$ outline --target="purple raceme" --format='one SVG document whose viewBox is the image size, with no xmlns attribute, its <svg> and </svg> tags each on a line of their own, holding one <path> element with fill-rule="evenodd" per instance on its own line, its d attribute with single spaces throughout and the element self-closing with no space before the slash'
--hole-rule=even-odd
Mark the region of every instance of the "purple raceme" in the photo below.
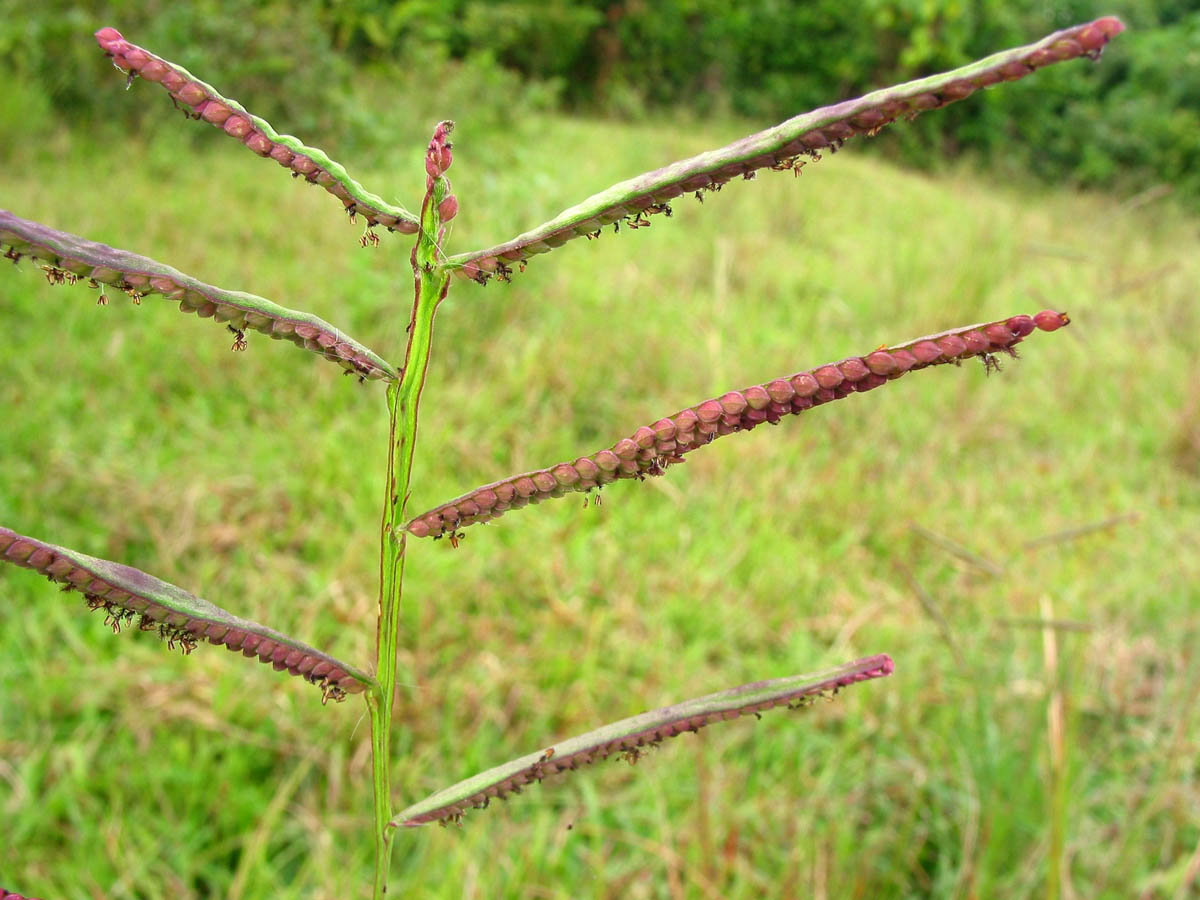
<svg viewBox="0 0 1200 900">
<path fill-rule="evenodd" d="M 340 365 L 346 374 L 356 374 L 361 379 L 396 380 L 400 375 L 386 360 L 324 320 L 302 311 L 288 309 L 256 295 L 211 286 L 160 262 L 34 222 L 0 209 L 0 247 L 4 257 L 16 264 L 26 257 L 39 261 L 50 285 L 74 285 L 82 280 L 101 293 L 97 304 L 108 305 L 107 286 L 126 293 L 138 306 L 143 298 L 154 293 L 179 304 L 179 310 L 223 323 L 235 336 L 233 350 L 246 350 L 245 331 L 254 330 L 275 339 L 284 339 Z"/>
<path fill-rule="evenodd" d="M 890 676 L 894 670 L 893 660 L 885 653 L 855 661 L 821 673 L 761 681 L 654 710 L 563 741 L 481 773 L 437 793 L 401 812 L 390 824 L 414 827 L 432 823 L 458 822 L 467 810 L 488 808 L 492 799 L 503 799 L 548 776 L 571 771 L 617 755 L 634 765 L 642 754 L 668 739 L 693 732 L 714 723 L 760 713 L 783 705 L 792 710 L 807 708 L 818 699 L 832 699 L 841 689 L 868 680 Z"/>
<path fill-rule="evenodd" d="M 222 96 L 211 86 L 198 79 L 186 70 L 128 41 L 115 28 L 105 27 L 94 33 L 98 44 L 113 60 L 115 66 L 129 75 L 130 83 L 136 77 L 160 84 L 169 94 L 173 102 L 190 117 L 208 122 L 239 141 L 258 156 L 271 158 L 298 177 L 320 186 L 340 200 L 351 217 L 362 215 L 369 227 L 377 225 L 405 234 L 415 234 L 419 228 L 416 217 L 401 207 L 390 204 L 368 191 L 350 176 L 344 167 L 316 148 L 306 146 L 293 136 L 277 133 L 268 122 L 251 114 L 235 101 Z"/>
<path fill-rule="evenodd" d="M 349 665 L 274 630 L 230 614 L 207 601 L 134 568 L 92 557 L 0 527 L 0 561 L 36 571 L 69 591 L 81 591 L 90 610 L 105 610 L 106 622 L 116 633 L 126 624 L 136 624 L 141 631 L 157 631 L 172 649 L 178 643 L 186 656 L 202 640 L 227 647 L 309 681 L 322 689 L 324 700 L 341 700 L 349 693 L 360 693 L 373 683 L 370 677 Z"/>
<path fill-rule="evenodd" d="M 492 277 L 507 282 L 514 266 L 580 237 L 598 237 L 606 226 L 640 228 L 650 225 L 657 215 L 671 216 L 670 202 L 682 195 L 693 194 L 702 201 L 704 193 L 718 191 L 733 179 L 750 179 L 761 169 L 798 173 L 807 160 L 820 160 L 822 152 L 834 152 L 855 135 L 873 136 L 890 123 L 959 101 L 984 88 L 1026 77 L 1044 66 L 1081 57 L 1097 59 L 1107 42 L 1125 29 L 1116 17 L 1105 17 L 1053 33 L 1034 44 L 998 53 L 963 67 L 805 113 L 719 149 L 673 163 L 611 187 L 562 212 L 552 220 L 503 243 L 485 249 L 452 255 L 446 262 L 460 275 L 485 284 Z"/>
<path fill-rule="evenodd" d="M 875 351 L 707 400 L 643 427 L 610 447 L 589 456 L 485 485 L 414 518 L 405 527 L 415 537 L 450 537 L 456 543 L 459 528 L 497 518 L 507 511 L 576 491 L 587 492 L 619 479 L 662 475 L 669 466 L 683 462 L 684 455 L 726 435 L 750 430 L 764 423 L 777 424 L 781 419 L 845 397 L 875 389 L 911 371 L 974 357 L 982 358 L 989 372 L 1000 367 L 995 354 L 1009 353 L 1034 330 L 1053 331 L 1069 323 L 1067 315 L 1046 309 L 1035 316 L 1021 315 L 989 323 L 966 326 Z"/>
</svg>

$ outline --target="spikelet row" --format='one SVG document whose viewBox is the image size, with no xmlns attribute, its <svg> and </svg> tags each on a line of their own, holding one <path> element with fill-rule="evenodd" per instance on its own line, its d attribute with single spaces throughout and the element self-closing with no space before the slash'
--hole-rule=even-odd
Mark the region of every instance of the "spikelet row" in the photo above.
<svg viewBox="0 0 1200 900">
<path fill-rule="evenodd" d="M 235 101 L 221 96 L 214 88 L 196 78 L 184 69 L 128 41 L 114 28 L 106 27 L 94 33 L 98 44 L 112 59 L 115 66 L 128 73 L 130 79 L 139 77 L 162 86 L 176 104 L 191 117 L 207 122 L 239 141 L 258 156 L 272 159 L 298 177 L 320 186 L 339 199 L 351 217 L 361 215 L 369 226 L 377 225 L 406 234 L 414 234 L 419 230 L 416 218 L 405 209 L 388 203 L 365 189 L 346 172 L 345 168 L 318 149 L 306 146 L 293 136 L 277 133 L 268 122 L 251 114 Z"/>
<path fill-rule="evenodd" d="M 106 305 L 109 298 L 102 285 L 122 291 L 138 304 L 148 295 L 158 294 L 179 304 L 180 311 L 226 324 L 235 336 L 232 349 L 245 350 L 245 330 L 255 330 L 272 338 L 287 340 L 340 365 L 349 374 L 356 374 L 362 379 L 394 380 L 399 377 L 395 369 L 377 354 L 318 317 L 283 307 L 255 295 L 217 288 L 153 260 L 15 216 L 6 210 L 0 210 L 0 247 L 4 257 L 16 263 L 26 256 L 40 261 L 47 280 L 55 285 L 83 282 L 100 291 L 98 303 Z"/>
<path fill-rule="evenodd" d="M 670 707 L 615 724 L 614 728 L 641 719 L 657 719 L 645 728 L 633 728 L 612 739 L 590 741 L 587 734 L 492 771 L 511 770 L 514 764 L 523 764 L 492 782 L 484 772 L 478 779 L 487 785 L 463 797 L 462 792 L 451 787 L 414 808 L 412 814 L 400 813 L 397 823 L 412 827 L 438 822 L 443 825 L 460 821 L 464 813 L 472 809 L 486 809 L 493 799 L 501 800 L 548 776 L 576 770 L 616 755 L 633 765 L 645 751 L 671 738 L 687 733 L 694 733 L 711 724 L 761 712 L 781 706 L 794 710 L 806 708 L 819 699 L 831 699 L 843 688 L 863 681 L 891 675 L 895 668 L 888 655 L 878 655 L 846 666 L 844 675 L 742 704 L 730 702 L 705 711 L 687 711 L 710 697 L 679 705 L 680 715 L 669 715 L 675 708 Z M 454 795 L 456 799 L 438 805 L 438 796 Z M 757 687 L 768 683 L 745 686 Z"/>
<path fill-rule="evenodd" d="M 1084 56 L 1096 59 L 1108 41 L 1125 29 L 1119 19 L 1108 17 L 1060 31 L 1030 46 L 1002 53 L 949 73 L 890 88 L 804 114 L 715 151 L 705 153 L 621 183 L 570 208 L 539 228 L 487 249 L 451 256 L 448 261 L 458 274 L 485 284 L 492 277 L 507 281 L 514 266 L 580 237 L 598 237 L 606 226 L 624 223 L 633 228 L 646 227 L 656 214 L 671 215 L 670 202 L 680 196 L 718 191 L 733 179 L 751 179 L 759 170 L 797 171 L 809 160 L 819 160 L 823 152 L 834 152 L 855 135 L 873 136 L 897 119 L 907 119 L 963 99 L 984 88 L 1025 77 L 1048 65 Z"/>
<path fill-rule="evenodd" d="M 670 465 L 682 462 L 684 455 L 722 436 L 748 430 L 854 394 L 872 390 L 915 370 L 981 356 L 989 368 L 999 368 L 994 354 L 1008 353 L 1037 327 L 1050 332 L 1070 322 L 1065 314 L 1048 310 L 1034 316 L 1022 315 L 981 325 L 968 326 L 844 360 L 713 398 L 640 428 L 611 447 L 588 456 L 486 485 L 418 516 L 407 524 L 407 531 L 417 537 L 451 535 L 456 541 L 459 528 L 497 518 L 507 511 L 576 491 L 590 491 L 618 479 L 661 475 Z"/>
<path fill-rule="evenodd" d="M 140 594 L 118 586 L 40 541 L 0 527 L 0 561 L 36 571 L 69 591 L 76 590 L 82 592 L 90 609 L 105 609 L 107 623 L 116 631 L 137 617 L 141 630 L 161 627 L 160 635 L 171 642 L 179 642 L 187 653 L 198 640 L 205 640 L 270 664 L 276 670 L 299 676 L 321 688 L 325 699 L 342 700 L 347 693 L 361 693 L 367 685 L 319 651 L 285 642 L 282 635 L 276 640 L 242 627 L 192 616 L 156 602 L 152 596 Z"/>
</svg>

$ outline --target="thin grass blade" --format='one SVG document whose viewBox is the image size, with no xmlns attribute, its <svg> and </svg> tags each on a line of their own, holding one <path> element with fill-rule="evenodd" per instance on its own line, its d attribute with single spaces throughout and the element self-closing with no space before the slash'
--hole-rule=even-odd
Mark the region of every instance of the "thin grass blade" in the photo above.
<svg viewBox="0 0 1200 900">
<path fill-rule="evenodd" d="M 449 536 L 456 543 L 460 528 L 497 518 L 505 512 L 574 492 L 590 492 L 616 480 L 661 475 L 672 465 L 684 462 L 684 456 L 723 436 L 752 429 L 764 423 L 776 424 L 784 417 L 882 386 L 912 371 L 980 356 L 989 372 L 1001 368 L 996 354 L 1015 354 L 1015 347 L 1035 330 L 1054 331 L 1070 322 L 1065 314 L 1047 310 L 1034 316 L 1022 315 L 989 323 L 962 327 L 854 357 L 710 399 L 641 428 L 608 448 L 578 459 L 485 485 L 413 518 L 405 527 L 414 537 Z"/>
<path fill-rule="evenodd" d="M 188 117 L 208 122 L 239 141 L 257 155 L 272 159 L 298 177 L 320 186 L 339 199 L 350 216 L 362 215 L 369 226 L 380 225 L 390 230 L 413 235 L 418 231 L 417 217 L 402 207 L 388 203 L 353 179 L 344 167 L 316 148 L 307 146 L 293 136 L 279 133 L 265 120 L 250 113 L 236 101 L 222 96 L 210 85 L 198 79 L 185 69 L 125 40 L 116 29 L 106 26 L 95 33 L 98 44 L 112 59 L 115 66 L 126 73 L 131 84 L 135 76 L 160 84 Z"/>
<path fill-rule="evenodd" d="M 286 308 L 252 294 L 222 289 L 205 283 L 157 261 L 21 218 L 0 208 L 0 250 L 15 263 L 27 256 L 40 261 L 50 284 L 75 284 L 82 279 L 101 291 L 99 303 L 108 304 L 101 284 L 126 292 L 137 304 L 147 295 L 158 294 L 178 303 L 180 311 L 224 323 L 235 336 L 233 350 L 246 349 L 245 329 L 252 329 L 276 339 L 285 339 L 339 364 L 349 374 L 357 374 L 361 379 L 398 380 L 398 372 L 379 355 L 320 318 L 307 313 Z"/>
<path fill-rule="evenodd" d="M 805 708 L 821 697 L 830 698 L 845 686 L 892 674 L 894 666 L 889 655 L 875 655 L 822 672 L 756 682 L 634 716 L 560 742 L 481 773 L 434 794 L 398 814 L 390 824 L 412 827 L 436 822 L 459 821 L 466 810 L 486 808 L 492 799 L 501 799 L 551 775 L 568 772 L 617 754 L 633 763 L 644 750 L 683 733 L 694 732 L 710 724 L 784 705 L 791 709 Z"/>
<path fill-rule="evenodd" d="M 90 609 L 106 611 L 106 621 L 116 633 L 124 625 L 136 624 L 140 630 L 157 632 L 173 649 L 177 644 L 188 655 L 200 639 L 238 651 L 317 685 L 323 690 L 323 700 L 342 700 L 347 693 L 359 693 L 375 683 L 369 674 L 266 626 L 236 616 L 206 600 L 137 569 L 122 564 L 96 558 L 0 527 L 0 561 L 36 571 L 70 591 L 81 591 Z"/>
<path fill-rule="evenodd" d="M 1083 56 L 1096 59 L 1107 42 L 1125 29 L 1119 18 L 1107 17 L 1053 33 L 1033 44 L 1004 51 L 951 71 L 919 79 L 806 113 L 728 145 L 616 184 L 568 209 L 546 223 L 498 245 L 449 257 L 445 263 L 462 275 L 485 284 L 492 276 L 507 282 L 514 266 L 580 237 L 599 237 L 605 226 L 640 228 L 671 214 L 670 201 L 693 192 L 699 200 L 736 178 L 750 179 L 761 169 L 797 171 L 808 160 L 819 160 L 823 151 L 835 151 L 854 134 L 873 136 L 890 123 L 960 100 L 983 88 L 1024 77 L 1047 65 Z"/>
</svg>

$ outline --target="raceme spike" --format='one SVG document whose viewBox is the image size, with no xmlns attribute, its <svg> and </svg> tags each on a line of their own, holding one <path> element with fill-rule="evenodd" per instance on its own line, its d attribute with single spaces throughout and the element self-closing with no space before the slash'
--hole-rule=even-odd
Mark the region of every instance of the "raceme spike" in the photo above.
<svg viewBox="0 0 1200 900">
<path fill-rule="evenodd" d="M 271 664 L 276 670 L 299 676 L 321 687 L 324 700 L 342 700 L 347 693 L 359 693 L 375 683 L 369 675 L 318 650 L 263 625 L 237 617 L 207 601 L 137 569 L 114 562 L 98 559 L 0 527 L 0 561 L 31 569 L 64 586 L 64 590 L 82 592 L 89 608 L 106 612 L 106 621 L 116 632 L 125 624 L 136 624 L 141 630 L 156 631 L 172 648 L 178 643 L 185 654 L 189 653 L 203 639 Z"/>
<path fill-rule="evenodd" d="M 391 204 L 367 190 L 349 175 L 345 168 L 317 148 L 306 146 L 293 136 L 280 134 L 265 120 L 250 113 L 236 101 L 221 96 L 214 88 L 198 79 L 186 70 L 126 41 L 116 29 L 106 26 L 95 33 L 96 40 L 117 67 L 131 79 L 136 76 L 161 85 L 169 94 L 173 102 L 190 117 L 206 121 L 238 140 L 259 156 L 271 158 L 297 176 L 320 186 L 339 199 L 350 214 L 363 216 L 369 226 L 377 225 L 406 234 L 415 234 L 418 229 L 418 218 L 402 207 Z"/>
<path fill-rule="evenodd" d="M 28 897 L 13 892 L 9 892 L 0 886 L 0 900 L 38 900 L 38 898 Z"/>
<path fill-rule="evenodd" d="M 633 764 L 645 750 L 683 733 L 694 732 L 710 724 L 784 705 L 791 709 L 805 708 L 820 698 L 830 699 L 845 686 L 892 674 L 894 666 L 889 655 L 875 655 L 824 672 L 756 682 L 638 715 L 563 741 L 481 773 L 441 791 L 400 812 L 390 825 L 414 827 L 435 822 L 458 822 L 467 810 L 486 808 L 492 799 L 501 799 L 544 777 L 573 770 L 617 754 Z"/>
<path fill-rule="evenodd" d="M 1065 314 L 1047 310 L 1033 316 L 1021 315 L 988 323 L 962 327 L 854 357 L 710 399 L 641 428 L 611 447 L 588 456 L 486 485 L 413 518 L 405 527 L 414 537 L 449 536 L 456 544 L 460 528 L 497 518 L 505 512 L 575 491 L 587 492 L 619 479 L 662 475 L 669 466 L 682 462 L 685 455 L 723 436 L 752 429 L 765 422 L 775 424 L 783 418 L 841 398 L 875 389 L 911 371 L 974 357 L 982 358 L 988 372 L 1001 368 L 995 354 L 1015 354 L 1014 347 L 1035 330 L 1054 331 L 1070 322 Z"/>
<path fill-rule="evenodd" d="M 285 339 L 339 364 L 348 373 L 357 374 L 361 379 L 398 380 L 398 372 L 380 356 L 321 319 L 304 312 L 288 309 L 255 295 L 213 287 L 162 263 L 36 223 L 0 209 L 0 250 L 15 263 L 26 256 L 40 261 L 47 278 L 52 284 L 75 284 L 81 279 L 96 287 L 107 285 L 124 291 L 137 303 L 151 293 L 179 303 L 179 310 L 225 323 L 236 336 L 232 349 L 246 349 L 244 329 L 252 329 L 276 339 Z M 108 303 L 107 294 L 101 294 L 100 304 Z"/>
<path fill-rule="evenodd" d="M 716 191 L 734 178 L 750 179 L 760 169 L 799 171 L 807 160 L 818 160 L 823 151 L 834 151 L 855 134 L 873 135 L 892 122 L 963 99 L 976 91 L 1006 81 L 1016 81 L 1050 64 L 1083 56 L 1097 59 L 1107 42 L 1125 29 L 1120 19 L 1107 17 L 1053 33 L 1033 44 L 1002 52 L 948 72 L 916 80 L 803 114 L 731 144 L 614 185 L 568 209 L 543 225 L 498 245 L 449 257 L 446 263 L 460 275 L 484 283 L 494 276 L 507 281 L 513 265 L 558 247 L 581 236 L 598 237 L 606 226 L 624 223 L 635 229 L 649 225 L 657 214 L 671 215 L 670 202 L 682 195 Z"/>
</svg>

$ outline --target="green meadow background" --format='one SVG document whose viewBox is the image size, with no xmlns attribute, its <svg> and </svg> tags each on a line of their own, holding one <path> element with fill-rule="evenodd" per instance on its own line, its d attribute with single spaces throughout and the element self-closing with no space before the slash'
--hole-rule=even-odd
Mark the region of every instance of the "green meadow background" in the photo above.
<svg viewBox="0 0 1200 900">
<path fill-rule="evenodd" d="M 412 540 L 401 628 L 394 781 L 396 809 L 481 769 L 614 719 L 755 679 L 812 671 L 878 651 L 892 654 L 897 672 L 801 712 L 777 711 L 674 739 L 633 766 L 614 760 L 528 790 L 453 827 L 405 831 L 396 840 L 392 894 L 444 898 L 1200 897 L 1200 370 L 1197 359 L 1200 220 L 1161 190 L 1082 193 L 958 163 L 922 175 L 861 152 L 858 140 L 796 176 L 769 172 L 705 200 L 678 199 L 673 219 L 538 256 L 512 284 L 456 282 L 439 312 L 410 508 L 416 513 L 487 481 L 593 452 L 646 423 L 710 396 L 945 328 L 1053 307 L 1071 313 L 1069 329 L 1032 335 L 998 376 L 975 364 L 940 368 L 705 448 L 659 479 L 611 485 L 597 506 L 575 494 L 468 529 L 462 545 Z M 30 262 L 0 268 L 0 524 L 140 568 L 355 662 L 372 660 L 387 422 L 382 388 L 257 332 L 237 355 L 223 326 L 182 315 L 160 297 L 99 307 L 86 286 L 51 287 Z M 99 616 L 28 571 L 0 569 L 0 887 L 48 899 L 365 897 L 372 869 L 369 733 L 361 700 L 323 707 L 315 688 L 207 644 L 185 659 L 145 633 L 111 635 Z M 17 214 L 162 260 L 204 280 L 311 311 L 399 362 L 412 295 L 408 239 L 393 234 L 364 250 L 337 202 L 175 111 L 155 87 L 138 83 L 122 100 L 146 110 L 135 129 L 64 123 L 0 148 L 0 205 Z M 423 186 L 422 150 L 437 118 L 456 118 L 452 253 L 504 240 L 611 182 L 732 140 L 767 122 L 674 113 L 616 120 L 505 106 L 484 82 L 444 77 L 435 96 L 394 95 L 365 79 L 360 109 L 395 135 L 385 144 L 348 148 L 335 129 L 302 135 L 342 159 L 367 186 L 415 209 Z M 11 98 L 5 134 L 21 132 Z M 122 92 L 116 72 L 96 93 Z"/>
</svg>

